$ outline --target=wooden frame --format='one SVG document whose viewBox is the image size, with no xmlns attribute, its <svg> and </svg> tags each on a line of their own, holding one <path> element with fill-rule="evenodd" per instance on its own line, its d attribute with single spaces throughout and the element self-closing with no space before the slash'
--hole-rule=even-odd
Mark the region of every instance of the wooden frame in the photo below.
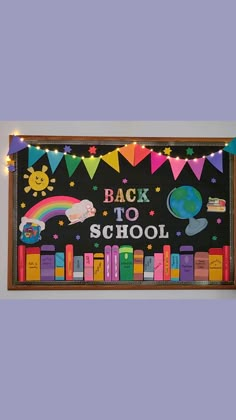
<svg viewBox="0 0 236 420">
<path fill-rule="evenodd" d="M 16 161 L 16 172 L 9 172 L 9 227 L 8 250 L 8 290 L 84 290 L 88 289 L 92 290 L 103 289 L 109 290 L 130 289 L 141 290 L 146 289 L 161 290 L 176 289 L 180 290 L 195 289 L 233 289 L 236 287 L 235 278 L 235 255 L 236 231 L 234 221 L 234 213 L 236 206 L 236 184 L 233 180 L 236 173 L 236 157 L 226 154 L 226 159 L 229 165 L 227 174 L 223 174 L 213 167 L 212 168 L 221 179 L 225 179 L 230 199 L 227 203 L 229 209 L 227 214 L 226 223 L 231 251 L 230 258 L 231 276 L 230 281 L 218 281 L 214 282 L 194 281 L 189 282 L 155 281 L 126 281 L 109 282 L 101 281 L 96 282 L 68 281 L 69 280 L 60 281 L 19 281 L 17 274 L 17 248 L 19 245 L 19 213 L 23 211 L 19 209 L 19 202 L 20 198 L 19 189 L 23 190 L 27 181 L 27 176 L 23 182 L 23 175 L 26 175 L 27 165 L 21 163 L 21 155 L 27 151 L 13 154 L 11 158 Z M 123 147 L 127 144 L 131 144 L 135 143 L 140 146 L 143 145 L 149 150 L 152 148 L 156 154 L 165 147 L 182 150 L 186 148 L 201 150 L 205 151 L 205 147 L 215 151 L 224 148 L 225 143 L 229 143 L 231 139 L 227 138 L 187 138 L 139 137 L 84 137 L 80 136 L 76 137 L 64 136 L 38 136 L 22 135 L 24 141 L 33 147 L 39 146 L 54 151 L 55 147 L 60 148 L 59 154 L 63 152 L 63 146 L 68 145 L 72 147 L 83 148 L 93 146 L 100 148 L 106 152 L 106 147 Z M 138 166 L 133 166 L 128 162 L 124 162 L 128 175 L 129 171 L 136 170 Z M 90 184 L 94 182 L 87 176 L 87 183 Z M 209 186 L 209 196 L 212 191 L 213 186 Z M 33 197 L 32 203 L 37 201 L 37 197 Z M 141 162 L 146 161 L 150 157 L 145 157 Z M 124 157 L 119 155 L 119 160 L 124 160 Z M 111 171 L 114 171 L 114 167 L 108 166 Z M 178 176 L 174 182 L 178 185 Z M 10 136 L 10 144 L 14 136 Z M 41 159 L 47 159 L 46 154 Z M 53 193 L 49 191 L 48 194 L 53 196 Z M 28 187 L 31 193 L 33 188 Z M 44 201 L 44 196 L 39 198 Z M 180 157 L 184 160 L 184 155 Z M 80 164 L 77 169 L 79 172 Z M 34 164 L 37 165 L 40 160 Z M 50 172 L 50 163 L 48 166 Z M 92 217 L 88 223 L 93 220 Z M 182 244 L 185 244 L 184 238 Z M 155 173 L 151 176 L 155 177 Z M 55 172 L 59 170 L 58 167 Z M 96 173 L 94 176 L 96 180 Z"/>
</svg>

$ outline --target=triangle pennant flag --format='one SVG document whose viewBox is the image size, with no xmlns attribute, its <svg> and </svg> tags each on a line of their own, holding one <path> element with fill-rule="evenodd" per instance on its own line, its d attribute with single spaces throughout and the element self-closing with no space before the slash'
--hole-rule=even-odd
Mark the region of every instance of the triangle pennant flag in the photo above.
<svg viewBox="0 0 236 420">
<path fill-rule="evenodd" d="M 110 152 L 101 157 L 103 161 L 104 161 L 115 170 L 118 172 L 120 172 L 119 160 L 118 155 L 118 151 L 116 150 L 112 151 L 114 152 Z"/>
<path fill-rule="evenodd" d="M 236 153 L 236 138 L 232 139 L 228 145 L 224 147 L 224 149 L 223 150 L 227 152 L 235 155 Z"/>
<path fill-rule="evenodd" d="M 218 170 L 223 173 L 223 166 L 222 151 L 217 152 L 210 154 L 212 155 L 206 156 L 206 157 L 209 162 Z"/>
<path fill-rule="evenodd" d="M 32 165 L 37 162 L 46 152 L 47 151 L 40 149 L 35 148 L 37 147 L 31 146 L 28 150 L 28 167 L 34 166 Z"/>
<path fill-rule="evenodd" d="M 12 155 L 10 154 L 16 153 L 28 147 L 28 144 L 18 136 L 13 136 L 10 145 L 9 150 L 7 154 L 8 155 Z"/>
<path fill-rule="evenodd" d="M 135 154 L 136 144 L 130 144 L 128 145 L 123 147 L 119 149 L 119 151 L 123 156 L 126 160 L 128 160 L 131 165 L 134 166 L 135 156 Z"/>
<path fill-rule="evenodd" d="M 136 145 L 134 159 L 134 166 L 138 165 L 143 159 L 151 153 L 151 150 L 150 150 L 143 146 L 143 147 L 139 145 Z"/>
<path fill-rule="evenodd" d="M 192 170 L 198 180 L 200 180 L 204 165 L 205 161 L 205 158 L 199 158 L 195 160 L 194 159 L 188 160 L 188 163 Z"/>
<path fill-rule="evenodd" d="M 159 154 L 155 152 L 151 152 L 151 172 L 152 174 L 164 164 L 165 161 L 166 163 L 167 157 L 163 155 L 159 155 Z"/>
<path fill-rule="evenodd" d="M 182 170 L 186 163 L 185 159 L 181 159 L 171 158 L 171 157 L 167 160 L 169 160 L 171 167 L 174 178 L 176 180 L 182 171 Z"/>
<path fill-rule="evenodd" d="M 71 177 L 77 168 L 81 161 L 81 158 L 79 157 L 74 157 L 68 154 L 65 155 L 65 160 L 69 177 Z"/>
<path fill-rule="evenodd" d="M 52 173 L 54 173 L 59 164 L 62 159 L 64 155 L 63 153 L 59 152 L 50 151 L 47 153 Z"/>
<path fill-rule="evenodd" d="M 101 158 L 99 157 L 92 157 L 88 158 L 84 158 L 83 161 L 89 175 L 92 180 L 94 176 L 98 167 Z"/>
</svg>

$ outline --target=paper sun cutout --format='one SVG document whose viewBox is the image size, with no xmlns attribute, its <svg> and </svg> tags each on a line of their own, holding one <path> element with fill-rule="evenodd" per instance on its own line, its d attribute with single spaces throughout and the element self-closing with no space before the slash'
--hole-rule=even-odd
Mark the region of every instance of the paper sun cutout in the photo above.
<svg viewBox="0 0 236 420">
<path fill-rule="evenodd" d="M 32 190 L 34 191 L 33 194 L 34 197 L 37 197 L 40 191 L 42 196 L 46 196 L 46 190 L 52 191 L 55 188 L 48 183 L 54 183 L 56 182 L 55 178 L 49 179 L 48 175 L 46 173 L 48 169 L 48 167 L 44 165 L 43 165 L 41 170 L 39 170 L 35 171 L 33 167 L 28 168 L 27 170 L 30 174 L 31 175 L 25 174 L 23 175 L 24 179 L 28 179 L 28 183 L 29 185 L 24 188 L 24 192 L 28 193 Z"/>
</svg>

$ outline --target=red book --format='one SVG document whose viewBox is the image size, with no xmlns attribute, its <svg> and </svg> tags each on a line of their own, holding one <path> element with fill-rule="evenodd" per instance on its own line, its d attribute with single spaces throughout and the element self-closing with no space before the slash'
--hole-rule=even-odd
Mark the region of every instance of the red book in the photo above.
<svg viewBox="0 0 236 420">
<path fill-rule="evenodd" d="M 67 244 L 65 249 L 66 251 L 66 281 L 73 281 L 73 256 L 74 258 L 73 251 L 73 245 L 71 244 Z"/>
<path fill-rule="evenodd" d="M 223 245 L 223 281 L 229 282 L 230 280 L 230 246 L 225 245 L 224 247 Z"/>
<path fill-rule="evenodd" d="M 26 266 L 26 249 L 25 245 L 19 245 L 18 248 L 18 256 L 17 260 L 18 270 L 18 281 L 20 282 L 24 282 L 26 279 L 26 274 L 25 270 Z"/>
</svg>

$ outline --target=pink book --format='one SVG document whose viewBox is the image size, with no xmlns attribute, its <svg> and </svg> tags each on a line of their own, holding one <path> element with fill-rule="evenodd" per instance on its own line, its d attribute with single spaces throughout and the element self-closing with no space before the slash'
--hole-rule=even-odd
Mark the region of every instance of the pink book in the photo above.
<svg viewBox="0 0 236 420">
<path fill-rule="evenodd" d="M 94 280 L 93 273 L 93 254 L 91 253 L 85 253 L 84 256 L 84 280 L 87 281 L 92 281 Z"/>
<path fill-rule="evenodd" d="M 163 281 L 163 253 L 154 253 L 154 281 Z"/>
<path fill-rule="evenodd" d="M 230 246 L 225 245 L 224 247 L 223 245 L 223 281 L 230 281 Z"/>
<path fill-rule="evenodd" d="M 110 245 L 106 245 L 104 251 L 105 249 L 105 257 L 104 255 L 105 261 L 105 281 L 110 282 L 112 279 L 112 253 L 111 255 L 112 250 Z"/>
<path fill-rule="evenodd" d="M 112 271 L 111 280 L 114 281 L 119 281 L 119 249 L 118 245 L 113 245 L 112 248 L 111 253 L 112 257 Z"/>
<path fill-rule="evenodd" d="M 19 245 L 18 248 L 18 281 L 20 282 L 24 282 L 26 279 L 26 249 L 25 245 Z"/>
</svg>

